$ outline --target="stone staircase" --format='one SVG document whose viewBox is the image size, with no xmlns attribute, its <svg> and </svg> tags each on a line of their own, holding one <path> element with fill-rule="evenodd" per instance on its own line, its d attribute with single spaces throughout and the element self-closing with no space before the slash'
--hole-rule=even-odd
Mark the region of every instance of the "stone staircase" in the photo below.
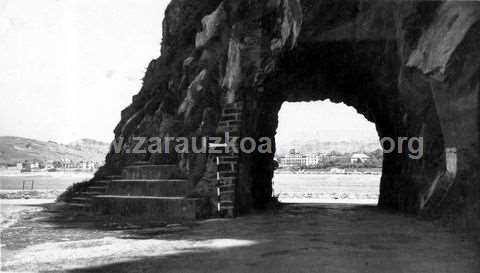
<svg viewBox="0 0 480 273">
<path fill-rule="evenodd" d="M 147 162 L 141 162 L 124 168 L 121 176 L 116 178 L 96 182 L 79 196 L 74 199 L 78 206 L 84 206 L 88 207 L 93 211 L 100 214 L 133 218 L 170 220 L 192 220 L 205 217 L 208 213 L 208 203 L 205 199 L 197 198 L 186 198 L 193 187 L 189 181 L 176 165 L 172 164 L 156 165 L 151 165 Z"/>
<path fill-rule="evenodd" d="M 98 195 L 102 195 L 106 193 L 107 186 L 112 180 L 119 179 L 121 176 L 109 176 L 102 180 L 97 180 L 90 184 L 87 189 L 76 192 L 72 198 L 72 201 L 68 203 L 68 206 L 72 208 L 79 208 L 90 209 L 92 206 L 93 198 Z"/>
</svg>

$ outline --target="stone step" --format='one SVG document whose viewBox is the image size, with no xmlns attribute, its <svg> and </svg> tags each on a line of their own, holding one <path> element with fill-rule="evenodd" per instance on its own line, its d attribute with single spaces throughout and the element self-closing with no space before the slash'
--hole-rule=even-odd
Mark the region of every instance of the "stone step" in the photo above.
<svg viewBox="0 0 480 273">
<path fill-rule="evenodd" d="M 205 199 L 176 197 L 163 197 L 141 196 L 100 195 L 93 197 L 92 207 L 94 212 L 102 214 L 125 217 L 149 219 L 176 220 L 193 220 L 203 218 L 208 214 L 208 203 Z"/>
<path fill-rule="evenodd" d="M 142 180 L 136 179 L 125 179 L 121 180 L 112 180 L 112 182 L 108 184 L 106 192 L 109 195 L 117 195 L 150 196 L 168 197 L 173 196 L 185 196 L 191 191 L 193 187 L 189 180 L 183 179 L 153 179 L 155 180 L 147 179 Z"/>
<path fill-rule="evenodd" d="M 173 164 L 163 165 L 148 165 L 128 166 L 123 170 L 121 179 L 141 179 L 139 180 L 146 179 L 182 179 L 186 177 L 178 167 L 177 165 Z"/>
<path fill-rule="evenodd" d="M 105 191 L 101 192 L 102 191 L 84 191 L 86 192 L 81 192 L 80 197 L 89 197 L 97 195 L 104 195 L 105 193 Z"/>
<path fill-rule="evenodd" d="M 87 191 L 92 192 L 100 192 L 105 193 L 106 189 L 106 186 L 89 186 L 87 190 Z"/>
<path fill-rule="evenodd" d="M 150 164 L 162 165 L 163 164 L 176 164 L 178 161 L 178 155 L 177 155 L 174 150 L 172 154 L 172 152 L 168 153 L 156 153 L 152 154 L 149 161 L 151 162 Z"/>
<path fill-rule="evenodd" d="M 108 182 L 108 180 L 116 179 L 120 179 L 121 177 L 121 175 L 108 175 L 110 176 L 105 176 L 105 178 Z"/>
<path fill-rule="evenodd" d="M 151 162 L 147 161 L 134 161 L 136 162 L 132 162 L 131 165 L 136 166 L 149 165 L 153 164 Z"/>
<path fill-rule="evenodd" d="M 87 209 L 91 208 L 93 206 L 89 203 L 85 203 L 69 202 L 71 203 L 67 203 L 67 206 L 72 208 L 76 208 Z"/>
<path fill-rule="evenodd" d="M 78 197 L 74 197 L 72 198 L 73 202 L 71 203 L 89 203 L 87 202 L 91 201 L 91 198 L 87 197 L 83 197 L 77 196 Z"/>
<path fill-rule="evenodd" d="M 111 182 L 111 180 L 95 180 L 97 181 L 93 181 L 91 185 L 94 186 L 106 185 L 107 184 Z"/>
</svg>

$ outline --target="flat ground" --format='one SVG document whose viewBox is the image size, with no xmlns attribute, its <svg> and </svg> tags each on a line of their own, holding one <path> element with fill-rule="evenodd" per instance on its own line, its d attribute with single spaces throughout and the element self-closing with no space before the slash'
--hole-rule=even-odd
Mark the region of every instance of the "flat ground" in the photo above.
<svg viewBox="0 0 480 273">
<path fill-rule="evenodd" d="M 105 219 L 95 219 L 83 216 L 68 217 L 52 211 L 33 212 L 2 232 L 2 271 L 55 271 L 92 272 L 273 272 L 366 272 L 371 273 L 404 272 L 409 273 L 480 272 L 480 257 L 478 245 L 465 234 L 454 232 L 431 222 L 420 220 L 414 217 L 380 210 L 373 206 L 345 205 L 290 205 L 285 207 L 234 219 L 202 221 L 183 225 L 165 225 L 161 223 L 151 223 L 145 226 L 138 223 L 106 224 Z"/>
<path fill-rule="evenodd" d="M 34 181 L 33 186 L 33 190 L 63 190 L 72 184 L 88 180 L 92 178 L 94 173 L 92 172 L 75 172 L 71 171 L 65 172 L 61 171 L 55 172 L 33 172 L 21 173 L 16 170 L 0 170 L 0 191 L 22 190 L 23 181 L 25 181 L 26 189 L 31 189 L 31 181 Z"/>
<path fill-rule="evenodd" d="M 278 197 L 279 201 L 291 203 L 327 203 L 331 202 L 346 203 L 377 204 L 380 190 L 380 175 L 352 174 L 313 174 L 275 173 L 273 180 L 274 195 Z"/>
</svg>

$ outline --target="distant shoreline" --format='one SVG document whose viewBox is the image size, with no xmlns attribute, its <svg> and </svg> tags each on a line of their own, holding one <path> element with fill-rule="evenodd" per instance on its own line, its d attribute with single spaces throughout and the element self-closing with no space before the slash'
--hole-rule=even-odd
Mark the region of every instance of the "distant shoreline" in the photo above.
<svg viewBox="0 0 480 273">
<path fill-rule="evenodd" d="M 32 198 L 36 196 L 52 198 L 57 198 L 54 194 L 59 194 L 73 184 L 89 180 L 93 177 L 94 173 L 90 172 L 45 172 L 25 173 L 0 171 L 0 199 L 9 199 L 13 196 Z M 26 190 L 23 193 L 22 190 Z"/>
<path fill-rule="evenodd" d="M 49 172 L 45 170 L 28 172 L 21 172 L 17 170 L 5 170 L 0 169 L 0 177 L 45 177 L 60 176 L 68 174 L 69 175 L 73 175 L 77 174 L 79 175 L 90 174 L 94 174 L 95 172 L 96 171 L 84 170 L 78 170 L 74 169 L 70 170 L 66 170 L 60 169 L 54 172 Z"/>
<path fill-rule="evenodd" d="M 314 169 L 292 170 L 287 170 L 281 169 L 283 170 L 275 170 L 274 173 L 275 174 L 289 175 L 287 174 L 296 175 L 303 175 L 307 174 L 326 175 L 381 175 L 382 171 L 381 170 L 359 171 L 353 171 L 341 169 L 338 169 L 338 171 L 334 171 L 322 169 Z"/>
<path fill-rule="evenodd" d="M 50 199 L 56 199 L 59 195 L 65 191 L 65 189 L 55 189 L 33 190 L 10 190 L 0 189 L 0 200 L 32 200 L 37 199 L 41 200 Z"/>
</svg>

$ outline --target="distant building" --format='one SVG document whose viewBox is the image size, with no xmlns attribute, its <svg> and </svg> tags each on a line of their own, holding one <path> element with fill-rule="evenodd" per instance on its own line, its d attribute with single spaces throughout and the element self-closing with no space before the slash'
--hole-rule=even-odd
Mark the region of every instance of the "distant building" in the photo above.
<svg viewBox="0 0 480 273">
<path fill-rule="evenodd" d="M 31 170 L 31 163 L 27 160 L 26 160 L 22 163 L 21 163 L 22 165 L 21 172 L 30 172 Z"/>
<path fill-rule="evenodd" d="M 306 166 L 316 166 L 320 164 L 320 163 L 324 161 L 325 155 L 320 153 L 308 153 L 310 154 L 306 154 Z"/>
<path fill-rule="evenodd" d="M 30 168 L 31 169 L 40 169 L 40 163 L 37 161 L 35 161 L 31 163 Z"/>
<path fill-rule="evenodd" d="M 92 170 L 96 168 L 97 168 L 98 165 L 99 164 L 93 161 L 81 161 L 76 164 L 75 164 L 77 169 L 88 170 Z"/>
<path fill-rule="evenodd" d="M 284 167 L 301 167 L 306 166 L 307 160 L 307 156 L 297 152 L 293 149 L 289 151 L 289 152 L 286 156 L 282 158 L 281 162 L 281 166 Z"/>
<path fill-rule="evenodd" d="M 65 169 L 74 169 L 76 167 L 72 160 L 68 159 L 62 159 L 61 162 L 61 167 Z"/>
<path fill-rule="evenodd" d="M 368 155 L 361 153 L 356 153 L 351 156 L 350 161 L 352 164 L 359 163 L 364 163 L 369 160 L 370 157 Z"/>
<path fill-rule="evenodd" d="M 84 161 L 81 161 L 79 167 L 82 169 L 88 169 L 88 162 Z"/>
<path fill-rule="evenodd" d="M 54 163 L 54 161 L 52 160 L 47 160 L 45 163 L 45 168 L 47 169 L 51 169 L 55 168 Z"/>
</svg>

